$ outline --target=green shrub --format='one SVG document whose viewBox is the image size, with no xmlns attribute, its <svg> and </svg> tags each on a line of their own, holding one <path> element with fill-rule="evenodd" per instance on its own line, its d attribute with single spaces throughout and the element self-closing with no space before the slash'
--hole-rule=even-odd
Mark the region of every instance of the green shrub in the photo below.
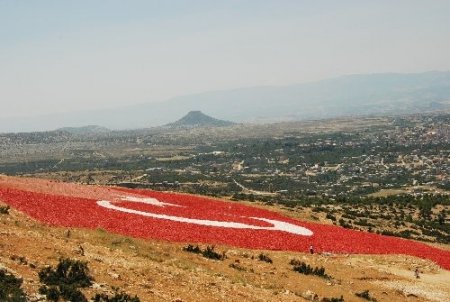
<svg viewBox="0 0 450 302">
<path fill-rule="evenodd" d="M 46 297 L 49 301 L 56 302 L 58 301 L 60 297 L 60 293 L 57 287 L 51 286 L 53 287 L 48 287 L 44 285 L 39 288 L 39 293 L 46 296 Z"/>
<path fill-rule="evenodd" d="M 61 298 L 67 301 L 88 302 L 87 298 L 83 294 L 79 289 L 72 285 L 68 285 L 52 286 L 48 287 L 44 285 L 39 288 L 39 293 L 45 295 L 47 299 L 53 302 L 58 302 Z"/>
<path fill-rule="evenodd" d="M 337 220 L 335 216 L 329 213 L 327 213 L 326 216 L 326 218 L 332 220 L 332 221 L 336 221 Z"/>
<path fill-rule="evenodd" d="M 294 265 L 299 265 L 303 263 L 303 262 L 297 259 L 291 259 L 290 263 L 288 264 L 292 265 L 296 266 Z"/>
<path fill-rule="evenodd" d="M 26 296 L 21 287 L 23 280 L 15 277 L 15 276 L 8 273 L 4 270 L 0 270 L 0 301 L 9 302 L 26 302 L 27 300 Z"/>
<path fill-rule="evenodd" d="M 8 206 L 0 206 L 0 214 L 4 214 L 8 215 L 9 213 L 10 207 Z"/>
<path fill-rule="evenodd" d="M 188 246 L 184 247 L 183 246 L 183 251 L 189 252 L 197 254 L 203 253 L 202 252 L 199 246 L 198 245 L 194 247 L 193 245 L 189 244 Z"/>
<path fill-rule="evenodd" d="M 261 262 L 262 261 L 269 263 L 273 263 L 272 259 L 269 256 L 262 253 L 258 255 L 258 258 Z"/>
<path fill-rule="evenodd" d="M 136 296 L 132 297 L 116 288 L 115 291 L 114 296 L 110 297 L 106 294 L 97 294 L 92 298 L 93 302 L 140 302 L 140 299 Z"/>
<path fill-rule="evenodd" d="M 340 220 L 338 221 L 340 226 L 341 226 L 348 229 L 352 229 L 352 226 L 350 221 L 348 221 L 348 224 L 344 219 L 340 218 L 342 219 L 338 219 Z"/>
<path fill-rule="evenodd" d="M 377 300 L 373 297 L 370 296 L 369 291 L 370 290 L 366 290 L 360 293 L 355 293 L 355 295 L 366 300 L 374 302 L 377 302 Z"/>
<path fill-rule="evenodd" d="M 224 254 L 220 254 L 214 251 L 214 246 L 207 246 L 205 250 L 202 250 L 198 245 L 196 246 L 189 244 L 189 245 L 183 248 L 183 250 L 189 252 L 197 254 L 201 254 L 203 257 L 216 260 L 222 260 L 226 257 L 225 256 Z"/>
<path fill-rule="evenodd" d="M 56 269 L 49 267 L 42 269 L 38 274 L 41 282 L 46 284 L 40 287 L 39 292 L 47 297 L 48 300 L 56 302 L 61 298 L 68 301 L 86 302 L 88 301 L 79 288 L 84 288 L 92 285 L 92 278 L 89 274 L 89 270 L 86 262 L 66 258 L 64 259 L 60 259 Z"/>
<path fill-rule="evenodd" d="M 390 236 L 396 236 L 396 233 L 392 231 L 386 230 L 382 230 L 381 233 L 381 235 Z"/>
<path fill-rule="evenodd" d="M 203 257 L 216 260 L 222 260 L 226 257 L 222 254 L 220 254 L 214 251 L 214 246 L 207 246 L 205 250 L 202 251 L 202 253 Z"/>
<path fill-rule="evenodd" d="M 345 302 L 344 298 L 343 297 L 342 295 L 340 298 L 334 298 L 336 297 L 329 298 L 325 297 L 320 301 L 323 302 Z"/>
<path fill-rule="evenodd" d="M 246 268 L 242 266 L 238 263 L 232 263 L 228 266 L 231 268 L 241 271 L 246 271 Z"/>
<path fill-rule="evenodd" d="M 323 267 L 317 267 L 313 268 L 313 267 L 303 262 L 296 260 L 291 260 L 291 264 L 293 264 L 294 265 L 293 270 L 299 273 L 306 275 L 315 275 L 323 278 L 330 279 L 331 277 L 325 273 L 325 268 Z"/>
<path fill-rule="evenodd" d="M 60 260 L 56 268 L 48 267 L 44 269 L 39 272 L 39 277 L 41 282 L 47 285 L 53 285 L 57 286 L 62 285 L 68 285 L 72 286 L 76 288 L 81 288 L 88 287 L 92 285 L 92 278 L 89 274 L 89 270 L 86 262 L 66 258 Z"/>
</svg>

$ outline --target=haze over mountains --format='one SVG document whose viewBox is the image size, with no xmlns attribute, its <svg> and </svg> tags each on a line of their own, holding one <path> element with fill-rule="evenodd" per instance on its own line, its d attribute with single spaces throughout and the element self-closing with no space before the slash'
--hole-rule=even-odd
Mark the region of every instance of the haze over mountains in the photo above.
<svg viewBox="0 0 450 302">
<path fill-rule="evenodd" d="M 0 119 L 0 132 L 48 130 L 64 127 L 76 127 L 95 124 L 112 129 L 128 129 L 159 126 L 173 122 L 192 110 L 199 110 L 218 119 L 241 122 L 296 120 L 326 118 L 353 115 L 362 115 L 401 114 L 450 109 L 450 71 L 440 72 L 439 71 L 413 74 L 398 74 L 394 73 L 355 75 L 350 75 L 309 83 L 278 87 L 267 86 L 242 88 L 232 90 L 216 91 L 176 97 L 162 102 L 141 104 L 115 109 L 88 111 L 73 112 L 61 114 L 51 114 L 44 116 Z"/>
</svg>

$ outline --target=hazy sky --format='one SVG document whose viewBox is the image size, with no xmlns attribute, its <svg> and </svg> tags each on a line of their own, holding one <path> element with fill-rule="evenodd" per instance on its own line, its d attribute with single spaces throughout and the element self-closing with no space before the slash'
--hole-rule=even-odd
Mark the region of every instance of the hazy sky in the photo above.
<svg viewBox="0 0 450 302">
<path fill-rule="evenodd" d="M 129 104 L 164 100 L 173 96 L 214 90 L 263 85 L 284 85 L 320 79 L 344 74 L 386 72 L 419 72 L 433 70 L 450 70 L 450 1 L 428 0 L 370 0 L 290 1 L 276 0 L 234 1 L 218 0 L 196 1 L 104 0 L 50 1 L 0 0 L 0 117 L 114 107 Z"/>
</svg>

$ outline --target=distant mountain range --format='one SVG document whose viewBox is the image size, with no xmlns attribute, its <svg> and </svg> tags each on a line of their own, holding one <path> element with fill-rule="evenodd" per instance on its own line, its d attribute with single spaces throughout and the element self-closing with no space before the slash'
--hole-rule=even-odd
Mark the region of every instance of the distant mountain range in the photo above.
<svg viewBox="0 0 450 302">
<path fill-rule="evenodd" d="M 431 72 L 412 74 L 398 74 L 394 73 L 351 75 L 309 83 L 278 87 L 263 86 L 211 92 L 176 97 L 163 102 L 135 105 L 117 109 L 75 112 L 23 118 L 0 119 L 0 132 L 54 129 L 62 127 L 72 127 L 96 124 L 112 129 L 130 129 L 165 125 L 193 110 L 199 110 L 219 119 L 237 122 L 272 121 L 315 119 L 357 115 L 382 115 L 403 114 L 450 109 L 450 71 L 444 72 Z"/>
<path fill-rule="evenodd" d="M 100 126 L 96 125 L 87 125 L 89 126 L 73 127 L 65 127 L 57 129 L 55 130 L 58 131 L 67 132 L 73 134 L 85 135 L 86 134 L 92 134 L 107 133 L 111 131 L 111 130 L 105 127 Z"/>
</svg>

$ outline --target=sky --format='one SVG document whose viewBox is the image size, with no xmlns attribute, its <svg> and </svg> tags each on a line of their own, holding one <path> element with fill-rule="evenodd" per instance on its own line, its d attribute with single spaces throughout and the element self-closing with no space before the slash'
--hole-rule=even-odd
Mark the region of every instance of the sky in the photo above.
<svg viewBox="0 0 450 302">
<path fill-rule="evenodd" d="M 36 1 L 14 0 L 0 0 L 0 118 L 117 107 L 140 103 L 164 101 L 174 96 L 251 86 L 286 85 L 318 80 L 348 74 L 391 72 L 409 73 L 436 70 L 450 70 L 450 1 L 430 0 L 342 0 L 338 1 L 310 0 L 199 1 L 105 0 L 42 0 Z"/>
</svg>

